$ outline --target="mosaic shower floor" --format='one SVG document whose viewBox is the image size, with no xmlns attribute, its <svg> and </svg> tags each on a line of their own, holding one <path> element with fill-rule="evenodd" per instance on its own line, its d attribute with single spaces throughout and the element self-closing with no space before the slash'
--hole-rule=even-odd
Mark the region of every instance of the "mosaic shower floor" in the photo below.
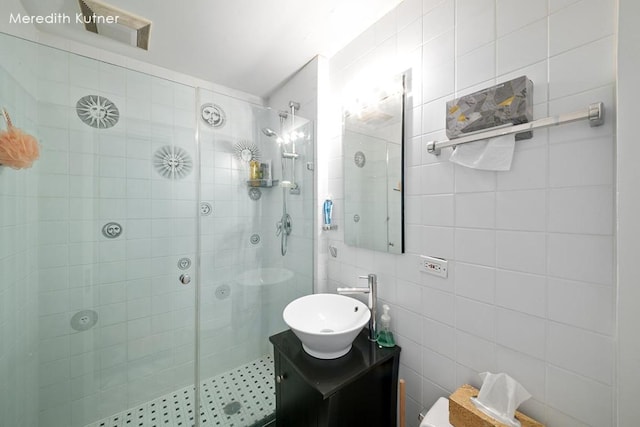
<svg viewBox="0 0 640 427">
<path fill-rule="evenodd" d="M 272 357 L 268 355 L 259 359 L 203 381 L 201 385 L 201 427 L 261 427 L 275 419 L 275 391 L 273 381 L 274 370 Z M 178 390 L 88 425 L 88 427 L 194 427 L 194 387 L 190 386 Z"/>
</svg>

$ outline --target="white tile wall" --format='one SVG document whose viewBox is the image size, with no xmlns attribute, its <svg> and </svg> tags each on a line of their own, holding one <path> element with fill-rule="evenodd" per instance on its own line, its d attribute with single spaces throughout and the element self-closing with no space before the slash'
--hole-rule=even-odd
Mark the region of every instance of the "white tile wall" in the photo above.
<svg viewBox="0 0 640 427">
<path fill-rule="evenodd" d="M 0 262 L 0 346 L 0 410 L 3 425 L 25 427 L 38 424 L 39 381 L 50 384 L 56 381 L 59 372 L 43 372 L 38 370 L 38 309 L 38 253 L 37 240 L 40 233 L 38 225 L 38 195 L 39 191 L 36 168 L 20 170 L 15 170 L 2 166 L 0 170 Z M 5 60 L 0 67 L 0 97 L 14 124 L 36 137 L 40 136 L 35 125 L 38 121 L 36 103 L 37 80 L 32 66 L 38 55 L 34 46 L 26 46 L 20 49 L 17 40 L 3 34 L 0 38 L 0 47 L 3 57 L 10 57 L 15 60 Z M 55 246 L 60 236 L 60 232 L 52 232 L 43 236 L 48 245 Z M 58 294 L 52 304 L 52 312 L 60 301 Z M 49 347 L 54 354 L 61 349 Z M 64 373 L 64 366 L 50 366 L 54 368 L 61 368 Z"/>
<path fill-rule="evenodd" d="M 398 41 L 397 51 L 377 54 L 376 47 L 386 40 L 361 37 L 330 60 L 333 111 L 339 111 L 344 86 L 368 64 L 395 60 L 397 73 L 411 67 L 414 87 L 422 90 L 413 96 L 406 142 L 405 185 L 407 253 L 397 257 L 344 246 L 339 232 L 330 242 L 340 248 L 338 258 L 327 259 L 328 289 L 354 282 L 356 274 L 378 273 L 380 298 L 392 306 L 393 328 L 403 349 L 401 368 L 408 382 L 410 408 L 422 409 L 466 381 L 479 386 L 478 372 L 495 369 L 513 375 L 534 395 L 522 408 L 550 427 L 615 425 L 613 392 L 615 303 L 614 274 L 614 132 L 615 2 L 586 0 L 535 2 L 504 0 L 405 1 L 396 11 L 398 34 L 384 33 Z M 608 114 L 607 124 L 597 129 L 578 123 L 535 132 L 534 139 L 517 144 L 511 172 L 474 171 L 447 163 L 448 149 L 439 158 L 426 153 L 425 142 L 444 138 L 444 104 L 448 99 L 524 74 L 534 81 L 534 116 L 539 117 L 577 110 L 592 102 L 603 101 Z M 334 155 L 326 164 L 327 176 L 336 176 L 332 169 L 340 167 L 339 113 L 326 113 L 327 121 L 320 127 L 331 132 L 326 150 Z M 418 254 L 449 258 L 449 278 L 445 280 L 417 272 Z M 326 181 L 330 192 L 339 195 L 343 182 L 338 178 Z M 414 415 L 408 414 L 409 423 L 415 425 Z M 422 25 L 422 41 L 416 38 Z"/>
</svg>

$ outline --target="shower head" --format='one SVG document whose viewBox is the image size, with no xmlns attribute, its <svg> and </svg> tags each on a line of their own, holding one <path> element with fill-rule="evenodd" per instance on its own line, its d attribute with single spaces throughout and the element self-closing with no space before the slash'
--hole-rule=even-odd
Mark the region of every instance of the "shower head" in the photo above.
<svg viewBox="0 0 640 427">
<path fill-rule="evenodd" d="M 268 127 L 264 127 L 266 128 L 262 128 L 262 131 L 266 136 L 271 137 L 278 136 L 278 134 L 272 129 Z"/>
</svg>

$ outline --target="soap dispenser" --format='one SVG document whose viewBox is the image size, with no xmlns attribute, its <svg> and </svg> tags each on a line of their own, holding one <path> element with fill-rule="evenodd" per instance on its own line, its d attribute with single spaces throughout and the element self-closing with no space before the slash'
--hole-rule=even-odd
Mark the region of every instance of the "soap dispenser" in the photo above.
<svg viewBox="0 0 640 427">
<path fill-rule="evenodd" d="M 377 342 L 380 346 L 385 347 L 395 347 L 395 341 L 392 333 L 390 327 L 391 318 L 389 314 L 390 307 L 385 303 L 382 308 L 383 309 L 383 313 L 380 318 L 380 328 L 377 337 Z"/>
</svg>

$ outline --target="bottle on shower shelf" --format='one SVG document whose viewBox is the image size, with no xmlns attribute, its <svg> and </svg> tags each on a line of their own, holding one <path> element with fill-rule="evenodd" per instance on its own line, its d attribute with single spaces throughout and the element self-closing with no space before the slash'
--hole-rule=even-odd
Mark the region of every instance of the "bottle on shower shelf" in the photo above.
<svg viewBox="0 0 640 427">
<path fill-rule="evenodd" d="M 261 163 L 256 160 L 251 160 L 250 162 L 249 179 L 253 181 L 256 180 L 260 180 L 261 178 Z"/>
<path fill-rule="evenodd" d="M 270 187 L 272 185 L 271 168 L 271 162 L 270 160 L 268 161 L 260 164 L 261 179 L 265 181 L 266 185 Z"/>
</svg>

